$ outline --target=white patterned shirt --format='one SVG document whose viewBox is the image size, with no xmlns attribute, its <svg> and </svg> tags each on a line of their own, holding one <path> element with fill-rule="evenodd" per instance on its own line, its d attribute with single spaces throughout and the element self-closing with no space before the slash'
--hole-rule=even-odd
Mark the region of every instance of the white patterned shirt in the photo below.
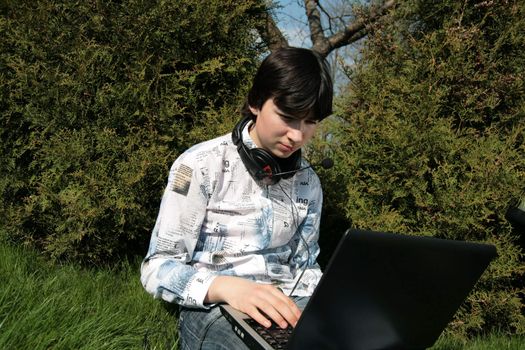
<svg viewBox="0 0 525 350">
<path fill-rule="evenodd" d="M 273 284 L 288 295 L 293 290 L 293 296 L 311 296 L 322 274 L 316 259 L 319 253 L 318 238 L 322 204 L 322 192 L 319 179 L 312 168 L 301 170 L 289 179 L 283 179 L 275 185 L 265 185 L 251 177 L 244 165 L 231 138 L 230 134 L 192 146 L 176 160 L 171 168 L 146 257 L 141 267 L 141 281 L 145 289 L 156 298 L 190 307 L 207 308 L 204 302 L 209 286 L 217 275 L 237 276 L 261 283 Z M 243 133 L 243 140 L 249 148 L 255 147 L 246 127 Z M 304 270 L 304 273 L 295 289 L 295 284 Z M 302 158 L 302 166 L 308 166 L 307 162 Z"/>
</svg>

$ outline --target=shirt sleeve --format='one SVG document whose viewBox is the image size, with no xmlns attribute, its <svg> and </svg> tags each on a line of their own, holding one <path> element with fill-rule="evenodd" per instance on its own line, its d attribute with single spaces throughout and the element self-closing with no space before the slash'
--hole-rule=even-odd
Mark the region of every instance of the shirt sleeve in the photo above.
<svg viewBox="0 0 525 350">
<path fill-rule="evenodd" d="M 203 178 L 204 169 L 200 166 L 196 156 L 184 154 L 176 160 L 171 168 L 167 185 L 164 192 L 155 226 L 153 230 L 148 253 L 141 266 L 141 281 L 146 291 L 156 298 L 190 307 L 205 308 L 204 299 L 215 275 L 209 272 L 199 271 L 189 264 L 198 241 L 201 228 L 206 212 L 209 188 Z"/>
</svg>

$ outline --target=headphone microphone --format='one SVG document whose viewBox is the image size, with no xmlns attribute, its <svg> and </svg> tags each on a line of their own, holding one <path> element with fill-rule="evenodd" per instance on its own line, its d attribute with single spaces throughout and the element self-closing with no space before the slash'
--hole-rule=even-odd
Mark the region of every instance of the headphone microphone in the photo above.
<svg viewBox="0 0 525 350">
<path fill-rule="evenodd" d="M 263 169 L 263 170 L 259 171 L 258 175 L 261 176 L 279 176 L 291 174 L 310 168 L 315 168 L 319 166 L 320 166 L 324 169 L 329 169 L 333 167 L 334 163 L 332 159 L 330 158 L 326 158 L 321 161 L 321 162 L 313 164 L 293 170 L 289 171 L 281 172 L 270 174 Z"/>
</svg>

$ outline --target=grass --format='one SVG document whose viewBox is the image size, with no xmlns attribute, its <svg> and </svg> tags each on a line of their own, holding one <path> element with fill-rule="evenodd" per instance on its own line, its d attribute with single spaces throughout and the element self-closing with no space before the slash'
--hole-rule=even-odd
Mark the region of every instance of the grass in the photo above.
<svg viewBox="0 0 525 350">
<path fill-rule="evenodd" d="M 493 334 L 485 337 L 472 339 L 467 342 L 444 337 L 439 338 L 435 345 L 430 350 L 518 350 L 525 349 L 525 340 L 523 337 L 515 336 L 511 337 L 503 335 Z"/>
<path fill-rule="evenodd" d="M 119 270 L 100 269 L 95 271 L 78 269 L 68 265 L 62 266 L 52 266 L 34 253 L 0 244 L 0 349 L 176 349 L 177 322 L 174 308 L 155 300 L 146 294 L 139 282 L 138 263 L 133 266 L 127 265 Z"/>
<path fill-rule="evenodd" d="M 71 265 L 53 266 L 33 252 L 16 248 L 0 243 L 0 349 L 177 349 L 177 318 L 174 307 L 151 298 L 142 288 L 139 281 L 138 263 L 125 265 L 119 270 L 102 269 L 92 270 L 79 269 Z M 525 338 L 498 335 L 492 335 L 472 340 L 466 343 L 442 336 L 431 350 L 478 350 L 525 349 Z"/>
</svg>

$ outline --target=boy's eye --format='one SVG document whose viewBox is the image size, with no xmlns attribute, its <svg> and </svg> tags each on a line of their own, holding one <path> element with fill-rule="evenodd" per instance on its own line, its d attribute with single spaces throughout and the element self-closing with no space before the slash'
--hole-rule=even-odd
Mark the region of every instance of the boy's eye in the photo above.
<svg viewBox="0 0 525 350">
<path fill-rule="evenodd" d="M 292 121 L 296 119 L 295 118 L 291 116 L 280 114 L 280 117 L 284 120 L 288 121 Z"/>
<path fill-rule="evenodd" d="M 295 117 L 290 115 L 279 113 L 277 113 L 282 119 L 288 123 L 296 121 L 304 120 L 304 123 L 308 125 L 314 125 L 318 124 L 319 121 L 315 119 L 304 119 Z"/>
</svg>

